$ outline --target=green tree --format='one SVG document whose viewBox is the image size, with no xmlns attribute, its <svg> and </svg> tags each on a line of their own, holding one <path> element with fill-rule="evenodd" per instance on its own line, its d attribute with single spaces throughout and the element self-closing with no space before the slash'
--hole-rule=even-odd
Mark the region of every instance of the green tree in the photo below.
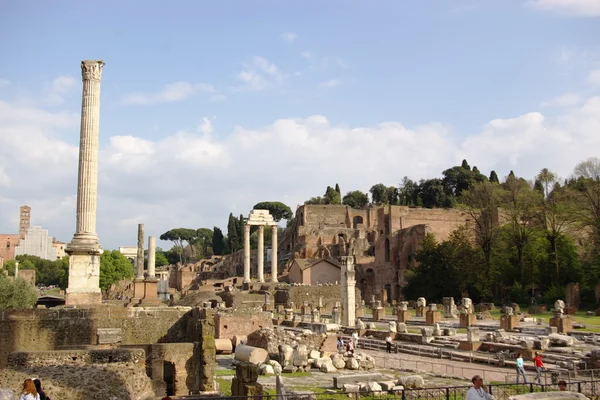
<svg viewBox="0 0 600 400">
<path fill-rule="evenodd" d="M 212 242 L 213 253 L 216 255 L 221 255 L 226 254 L 226 243 L 222 232 L 220 228 L 214 226 Z"/>
<path fill-rule="evenodd" d="M 468 170 L 472 170 L 471 169 L 466 159 L 463 159 L 461 166 L 461 168 Z"/>
<path fill-rule="evenodd" d="M 323 205 L 327 204 L 325 199 L 323 197 L 317 196 L 319 197 L 312 197 L 303 204 L 310 205 Z"/>
<path fill-rule="evenodd" d="M 501 192 L 502 198 L 500 199 L 509 227 L 508 236 L 517 251 L 517 261 L 519 266 L 521 283 L 525 277 L 525 267 L 524 250 L 532 233 L 532 224 L 535 218 L 536 210 L 542 199 L 531 189 L 530 185 L 525 179 L 509 177 L 503 185 L 504 191 Z"/>
<path fill-rule="evenodd" d="M 491 257 L 498 238 L 499 229 L 498 212 L 498 208 L 500 201 L 500 188 L 486 180 L 486 181 L 475 184 L 471 189 L 462 193 L 461 200 L 465 208 L 467 213 L 472 219 L 475 237 L 475 241 L 481 250 L 484 258 L 484 271 L 481 291 L 483 296 L 487 297 L 491 295 L 489 283 L 492 270 L 492 264 Z"/>
<path fill-rule="evenodd" d="M 340 188 L 338 183 L 336 183 L 335 187 L 335 191 L 337 192 L 340 197 L 341 197 L 341 193 Z"/>
<path fill-rule="evenodd" d="M 365 207 L 369 204 L 369 199 L 367 194 L 358 190 L 356 190 L 347 193 L 343 198 L 342 204 L 346 205 L 353 208 L 358 209 Z"/>
<path fill-rule="evenodd" d="M 292 219 L 293 215 L 292 211 L 289 206 L 281 202 L 273 201 L 267 202 L 261 202 L 254 205 L 253 209 L 259 209 L 268 210 L 273 217 L 277 223 L 283 219 L 287 220 Z"/>
<path fill-rule="evenodd" d="M 549 186 L 551 186 L 555 183 L 557 178 L 555 173 L 554 173 L 547 168 L 543 168 L 537 176 L 536 179 L 538 180 L 544 185 L 545 189 L 545 197 L 549 197 Z"/>
<path fill-rule="evenodd" d="M 379 205 L 384 204 L 387 202 L 387 187 L 383 183 L 379 183 L 372 186 L 369 191 L 371 195 L 371 199 L 373 204 L 375 205 Z"/>
<path fill-rule="evenodd" d="M 420 189 L 419 196 L 423 207 L 430 208 L 442 207 L 445 208 L 451 208 L 454 204 L 454 200 L 453 196 L 446 193 L 444 187 L 442 180 L 435 178 L 434 179 L 422 180 L 420 183 Z"/>
<path fill-rule="evenodd" d="M 133 279 L 133 267 L 128 259 L 123 254 L 116 250 L 111 251 L 106 249 L 100 257 L 100 287 L 102 290 L 107 291 L 113 283 L 117 282 L 123 279 Z"/>
<path fill-rule="evenodd" d="M 155 266 L 158 267 L 169 265 L 169 262 L 167 258 L 163 252 L 156 252 L 155 261 Z"/>
<path fill-rule="evenodd" d="M 38 298 L 38 293 L 35 287 L 22 279 L 18 278 L 13 280 L 6 277 L 2 274 L 0 274 L 0 310 L 24 309 L 33 307 L 36 303 Z"/>
<path fill-rule="evenodd" d="M 184 264 L 184 257 L 183 252 L 185 239 L 181 236 L 181 231 L 182 227 L 177 229 L 172 229 L 159 236 L 160 240 L 168 241 L 172 241 L 175 247 L 179 247 L 180 251 L 178 251 L 179 261 Z"/>
<path fill-rule="evenodd" d="M 211 252 L 213 239 L 213 230 L 206 228 L 199 228 L 196 232 L 196 245 L 200 250 L 203 257 L 210 257 L 213 253 Z"/>
<path fill-rule="evenodd" d="M 399 189 L 394 186 L 388 186 L 386 190 L 386 204 L 393 205 L 398 205 L 399 203 L 399 195 L 400 197 Z"/>
<path fill-rule="evenodd" d="M 462 166 L 456 166 L 443 171 L 444 177 L 442 181 L 446 194 L 457 197 L 460 196 L 463 191 L 468 190 L 476 183 L 488 180 L 487 178 L 478 171 L 475 166 L 472 171 L 470 168 L 466 168 Z"/>
<path fill-rule="evenodd" d="M 233 217 L 233 213 L 230 213 L 229 216 L 227 228 L 227 239 L 229 247 L 232 253 L 234 253 L 239 250 L 243 248 L 243 237 L 239 237 L 238 232 L 239 232 L 238 227 L 238 222 L 237 218 Z"/>
<path fill-rule="evenodd" d="M 406 206 L 419 206 L 419 193 L 420 189 L 419 184 L 411 180 L 406 176 L 405 176 L 399 186 L 398 204 Z"/>
<path fill-rule="evenodd" d="M 489 180 L 492 183 L 499 183 L 499 179 L 497 174 L 493 169 L 490 173 Z"/>
<path fill-rule="evenodd" d="M 341 196 L 339 192 L 338 192 L 333 188 L 329 186 L 328 186 L 325 193 L 323 197 L 325 202 L 325 204 L 329 204 L 334 205 L 341 204 Z"/>
</svg>

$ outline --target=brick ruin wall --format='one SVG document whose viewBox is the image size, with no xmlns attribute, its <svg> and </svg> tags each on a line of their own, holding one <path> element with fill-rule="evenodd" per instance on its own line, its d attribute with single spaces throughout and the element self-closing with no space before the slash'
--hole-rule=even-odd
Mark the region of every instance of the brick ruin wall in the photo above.
<svg viewBox="0 0 600 400">
<path fill-rule="evenodd" d="M 214 319 L 215 323 L 215 338 L 228 339 L 233 339 L 234 336 L 246 336 L 250 333 L 263 328 L 273 328 L 273 322 L 269 312 L 258 312 L 255 310 L 247 309 L 245 310 L 237 310 L 234 312 L 221 311 L 216 314 Z"/>
<path fill-rule="evenodd" d="M 282 288 L 278 288 L 275 293 L 275 304 L 277 305 L 281 304 L 287 306 L 293 301 L 295 309 L 300 309 L 304 301 L 307 301 L 315 306 L 318 305 L 319 297 L 323 297 L 323 302 L 324 310 L 330 312 L 336 302 L 341 302 L 341 290 L 340 285 L 333 285 L 329 286 L 293 286 Z M 360 299 L 361 297 L 360 289 L 356 286 L 356 299 Z"/>
</svg>

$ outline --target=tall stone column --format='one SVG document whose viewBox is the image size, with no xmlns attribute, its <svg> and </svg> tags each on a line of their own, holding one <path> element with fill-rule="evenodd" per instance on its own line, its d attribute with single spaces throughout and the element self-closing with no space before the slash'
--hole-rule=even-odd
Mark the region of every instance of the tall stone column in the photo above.
<svg viewBox="0 0 600 400">
<path fill-rule="evenodd" d="M 248 283 L 251 281 L 250 276 L 250 227 L 247 223 L 244 227 L 244 276 L 243 283 Z"/>
<path fill-rule="evenodd" d="M 355 296 L 355 290 L 356 282 L 355 277 L 354 260 L 354 256 L 345 256 L 341 258 L 342 269 L 341 272 L 341 283 L 342 309 L 342 326 L 353 327 L 355 326 L 356 305 Z"/>
<path fill-rule="evenodd" d="M 98 170 L 100 83 L 104 62 L 99 60 L 86 60 L 81 62 L 83 84 L 79 155 L 77 198 L 76 229 L 73 239 L 64 251 L 69 255 L 69 271 L 68 286 L 66 292 L 66 305 L 100 304 L 102 300 L 99 284 L 100 257 L 102 249 L 99 243 L 96 231 L 97 191 L 98 181 Z"/>
<path fill-rule="evenodd" d="M 271 282 L 278 282 L 278 270 L 277 272 L 278 265 L 278 225 L 272 225 L 271 228 L 272 245 L 271 258 Z"/>
<path fill-rule="evenodd" d="M 149 236 L 148 241 L 148 278 L 151 279 L 155 279 L 155 262 L 156 242 L 156 238 L 153 236 Z"/>
<path fill-rule="evenodd" d="M 144 224 L 138 224 L 138 235 L 137 248 L 136 271 L 136 280 L 144 280 Z"/>
<path fill-rule="evenodd" d="M 257 273 L 259 282 L 264 282 L 264 226 L 260 224 L 258 234 L 258 255 L 257 259 L 258 263 Z"/>
</svg>

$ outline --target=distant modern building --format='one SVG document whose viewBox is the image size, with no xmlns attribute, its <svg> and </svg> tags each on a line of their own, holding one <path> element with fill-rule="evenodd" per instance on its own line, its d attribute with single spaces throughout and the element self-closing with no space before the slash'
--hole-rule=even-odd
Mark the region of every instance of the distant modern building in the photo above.
<svg viewBox="0 0 600 400">
<path fill-rule="evenodd" d="M 65 249 L 66 244 L 64 242 L 58 241 L 57 242 L 54 238 L 53 245 L 54 249 L 55 247 L 56 254 L 56 258 L 57 260 L 61 259 L 66 256 Z"/>
<path fill-rule="evenodd" d="M 19 222 L 19 234 L 0 234 L 0 265 L 3 265 L 7 261 L 14 259 L 15 255 L 15 250 L 21 239 L 25 238 L 25 231 L 30 227 L 31 207 L 25 205 L 20 207 Z"/>
<path fill-rule="evenodd" d="M 20 240 L 19 244 L 15 249 L 14 255 L 28 255 L 40 257 L 40 258 L 53 261 L 57 259 L 56 249 L 53 244 L 53 237 L 49 236 L 48 231 L 39 226 L 35 226 L 25 231 L 25 238 Z"/>
</svg>

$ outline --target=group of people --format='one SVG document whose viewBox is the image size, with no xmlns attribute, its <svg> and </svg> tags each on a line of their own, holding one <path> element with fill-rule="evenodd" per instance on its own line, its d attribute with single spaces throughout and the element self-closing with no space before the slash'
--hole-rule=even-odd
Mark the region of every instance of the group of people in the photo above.
<svg viewBox="0 0 600 400">
<path fill-rule="evenodd" d="M 357 332 L 353 332 L 350 339 L 349 339 L 346 343 L 342 337 L 338 337 L 337 340 L 337 348 L 339 352 L 344 351 L 349 352 L 347 353 L 353 354 L 358 344 L 358 334 Z"/>
<path fill-rule="evenodd" d="M 476 374 L 472 379 L 473 386 L 467 392 L 466 396 L 466 400 L 493 400 L 494 396 L 490 393 L 488 387 L 485 385 L 482 377 Z M 562 380 L 558 383 L 559 391 L 567 391 L 567 385 L 566 381 Z"/>
<path fill-rule="evenodd" d="M 541 354 L 537 351 L 533 359 L 534 365 L 537 373 L 535 381 L 539 384 L 541 384 L 541 380 L 542 374 L 545 368 L 543 363 Z M 519 353 L 517 353 L 516 364 L 516 374 L 517 372 L 516 382 L 519 383 L 520 376 L 522 376 L 524 383 L 528 383 L 527 382 L 524 365 L 524 361 L 522 355 Z"/>
<path fill-rule="evenodd" d="M 24 382 L 22 391 L 20 395 L 19 400 L 51 400 L 42 389 L 41 381 L 37 378 L 33 379 L 29 378 L 24 381 Z"/>
</svg>

